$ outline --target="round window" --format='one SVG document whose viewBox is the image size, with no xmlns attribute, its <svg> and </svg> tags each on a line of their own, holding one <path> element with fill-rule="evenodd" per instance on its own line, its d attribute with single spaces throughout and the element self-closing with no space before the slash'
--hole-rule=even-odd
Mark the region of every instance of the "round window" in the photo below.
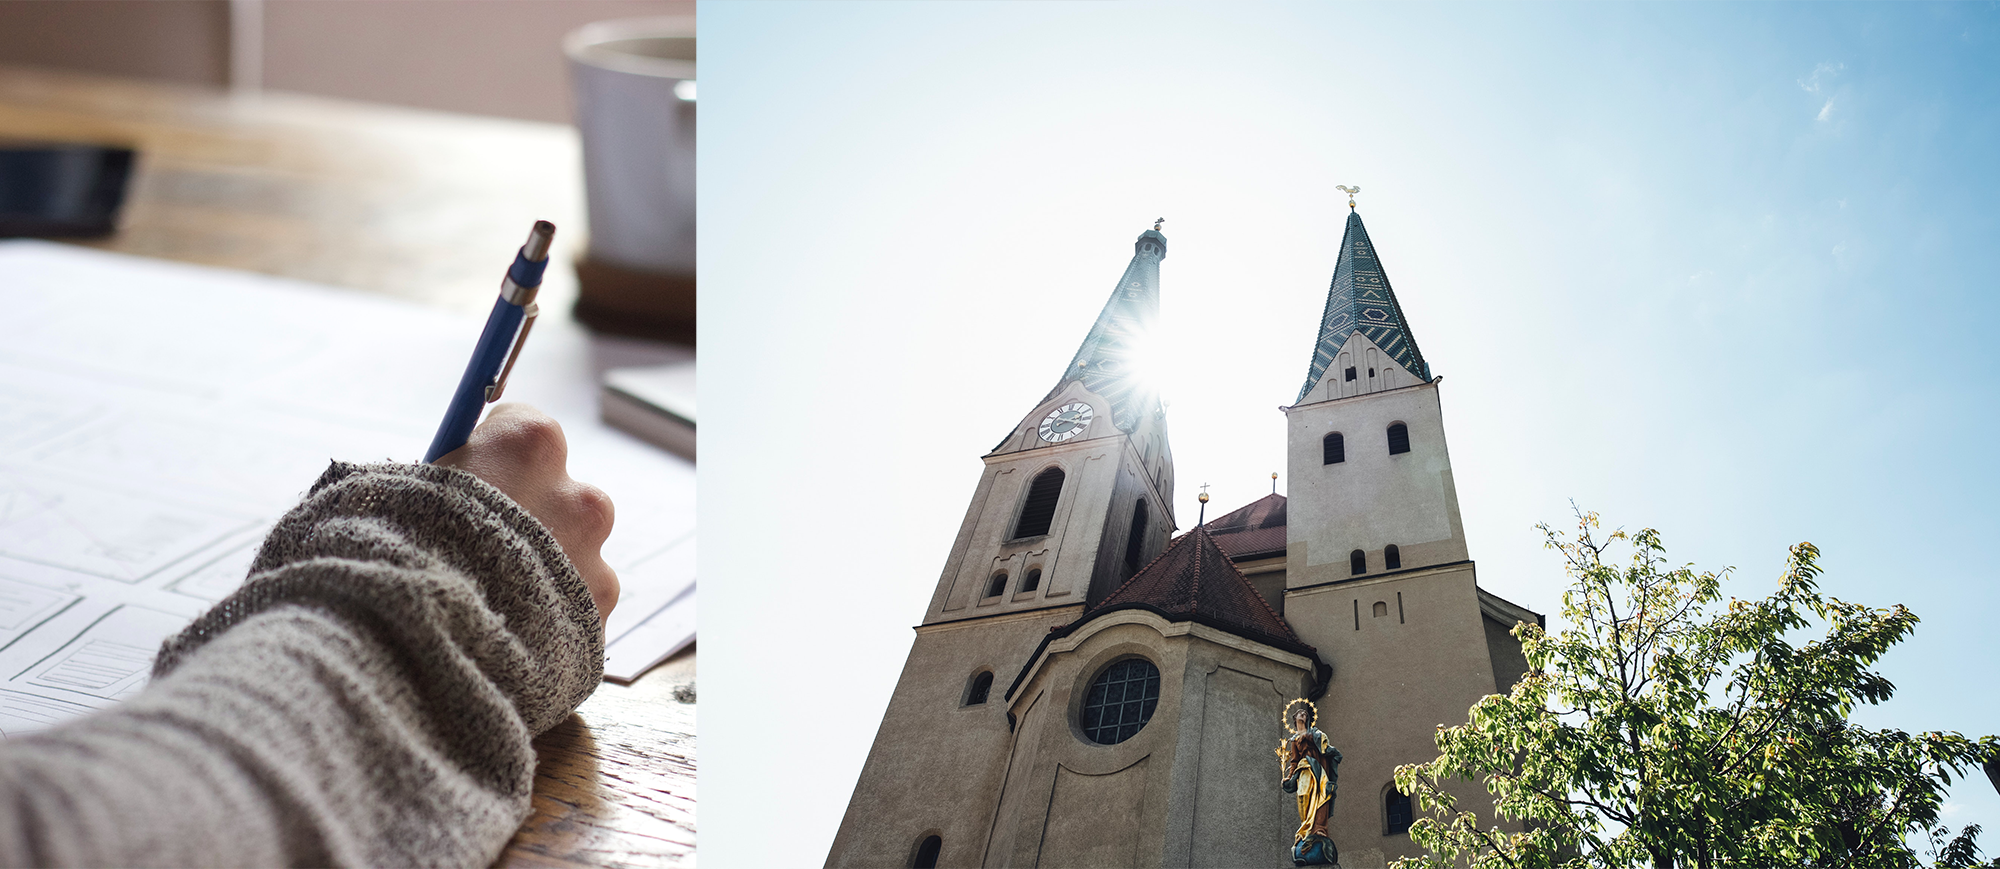
<svg viewBox="0 0 2000 869">
<path fill-rule="evenodd" d="M 1083 706 L 1081 722 L 1085 736 L 1093 742 L 1107 745 L 1121 743 L 1139 732 L 1150 719 L 1158 703 L 1160 679 L 1158 668 L 1146 659 L 1133 658 L 1116 662 L 1099 674 L 1091 685 Z"/>
</svg>

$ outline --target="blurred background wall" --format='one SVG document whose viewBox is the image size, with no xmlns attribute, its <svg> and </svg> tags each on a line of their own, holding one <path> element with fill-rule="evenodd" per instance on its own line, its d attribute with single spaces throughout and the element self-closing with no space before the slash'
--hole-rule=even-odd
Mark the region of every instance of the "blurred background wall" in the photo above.
<svg viewBox="0 0 2000 869">
<path fill-rule="evenodd" d="M 230 3 L 225 0 L 74 0 L 70 2 L 44 2 L 40 0 L 0 0 L 0 63 L 81 70 L 122 76 L 221 86 L 228 82 Z"/>
<path fill-rule="evenodd" d="M 694 0 L 59 0 L 0 0 L 0 65 L 39 66 L 244 90 L 272 89 L 460 112 L 556 122 L 571 121 L 569 82 L 560 44 L 563 35 L 581 24 L 605 19 L 694 13 Z"/>
</svg>

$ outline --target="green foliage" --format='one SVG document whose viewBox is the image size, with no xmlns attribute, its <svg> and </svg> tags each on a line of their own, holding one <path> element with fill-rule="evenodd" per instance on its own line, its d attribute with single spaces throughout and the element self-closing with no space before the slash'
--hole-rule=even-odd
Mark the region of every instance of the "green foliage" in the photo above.
<svg viewBox="0 0 2000 869">
<path fill-rule="evenodd" d="M 1469 722 L 1437 731 L 1438 759 L 1397 769 L 1397 788 L 1416 797 L 1421 816 L 1409 833 L 1429 854 L 1397 862 L 1400 869 L 1423 867 L 1920 867 L 1904 837 L 1933 830 L 1947 785 L 2000 747 L 1994 736 L 1971 740 L 1956 733 L 1867 730 L 1845 720 L 1857 705 L 1889 699 L 1892 683 L 1869 668 L 1892 646 L 1912 634 L 1918 618 L 1901 605 L 1877 610 L 1820 594 L 1818 552 L 1810 542 L 1795 546 L 1778 591 L 1764 600 L 1722 599 L 1723 574 L 1669 566 L 1657 531 L 1615 532 L 1599 543 L 1597 515 L 1584 513 L 1572 538 L 1541 525 L 1548 547 L 1563 553 L 1573 584 L 1563 598 L 1564 631 L 1550 636 L 1534 624 L 1515 627 L 1531 670 L 1507 695 L 1488 695 L 1471 709 Z M 1525 832 L 1508 832 L 1456 808 L 1452 780 L 1483 782 L 1499 818 L 1525 822 Z M 1937 865 L 1975 866 L 1972 828 L 1949 863 L 1933 849 Z M 1605 561 L 1606 550 L 1622 541 L 1633 553 L 1623 566 Z M 1797 646 L 1788 639 L 1817 629 L 1824 634 Z"/>
<path fill-rule="evenodd" d="M 1934 869 L 2000 869 L 2000 857 L 1984 864 L 1978 861 L 1977 835 L 1982 831 L 1978 824 L 1966 826 L 1958 836 L 1950 839 L 1940 848 L 1936 843 L 1940 837 L 1950 836 L 1949 827 L 1941 827 L 1928 832 L 1933 844 L 1932 852 Z"/>
</svg>

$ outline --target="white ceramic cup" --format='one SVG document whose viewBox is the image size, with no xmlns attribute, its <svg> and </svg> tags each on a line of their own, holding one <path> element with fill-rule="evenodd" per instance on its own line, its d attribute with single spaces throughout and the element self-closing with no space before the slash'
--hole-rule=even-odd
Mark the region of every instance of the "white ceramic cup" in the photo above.
<svg viewBox="0 0 2000 869">
<path fill-rule="evenodd" d="M 695 19 L 691 16 L 607 20 L 586 25 L 565 36 L 564 47 L 572 72 L 576 103 L 576 122 L 582 138 L 591 260 L 619 267 L 675 275 L 694 275 L 696 238 Z"/>
</svg>

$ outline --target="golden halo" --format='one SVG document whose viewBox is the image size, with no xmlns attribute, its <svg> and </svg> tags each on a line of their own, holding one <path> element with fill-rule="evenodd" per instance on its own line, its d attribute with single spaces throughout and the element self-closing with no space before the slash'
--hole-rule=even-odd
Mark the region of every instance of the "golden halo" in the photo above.
<svg viewBox="0 0 2000 869">
<path fill-rule="evenodd" d="M 1311 702 L 1303 698 L 1299 698 L 1289 702 L 1284 709 L 1282 724 L 1288 733 L 1295 714 L 1293 708 L 1299 704 L 1305 704 L 1307 709 L 1310 713 L 1309 727 L 1317 725 L 1317 709 Z"/>
</svg>

